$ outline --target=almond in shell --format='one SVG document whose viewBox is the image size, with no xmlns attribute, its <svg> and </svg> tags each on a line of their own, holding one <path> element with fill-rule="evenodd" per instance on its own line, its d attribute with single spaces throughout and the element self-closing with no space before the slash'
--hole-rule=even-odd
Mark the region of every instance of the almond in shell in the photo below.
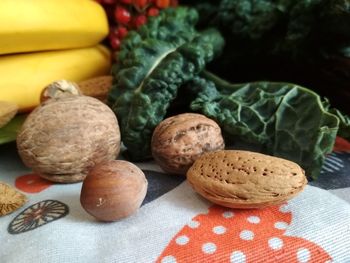
<svg viewBox="0 0 350 263">
<path fill-rule="evenodd" d="M 206 153 L 197 159 L 187 173 L 187 179 L 196 192 L 212 202 L 226 207 L 237 208 L 261 208 L 267 206 L 280 204 L 292 198 L 302 191 L 307 183 L 307 181 L 304 171 L 298 164 L 284 159 L 253 152 L 233 150 L 223 150 L 214 152 Z"/>
</svg>

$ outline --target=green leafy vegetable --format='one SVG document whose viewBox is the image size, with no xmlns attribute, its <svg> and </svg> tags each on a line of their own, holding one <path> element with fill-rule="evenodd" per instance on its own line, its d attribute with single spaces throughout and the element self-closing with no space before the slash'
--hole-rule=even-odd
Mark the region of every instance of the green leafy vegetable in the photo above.
<svg viewBox="0 0 350 263">
<path fill-rule="evenodd" d="M 208 62 L 212 60 L 222 49 L 224 40 L 216 29 L 209 29 L 198 33 L 194 27 L 197 20 L 197 13 L 192 9 L 178 8 L 176 9 L 167 9 L 144 26 L 139 31 L 130 33 L 122 45 L 113 71 L 116 80 L 110 93 L 109 101 L 119 120 L 123 142 L 127 148 L 129 157 L 134 160 L 140 160 L 151 156 L 150 147 L 150 141 L 154 128 L 165 116 L 171 102 L 176 98 L 179 87 L 200 73 Z"/>
<path fill-rule="evenodd" d="M 347 115 L 342 113 L 342 112 L 337 109 L 333 108 L 331 108 L 331 106 L 328 100 L 325 100 L 324 102 L 324 106 L 327 110 L 335 115 L 339 118 L 340 122 L 338 135 L 348 140 L 350 140 L 350 116 Z"/>
<path fill-rule="evenodd" d="M 191 103 L 191 108 L 217 121 L 225 133 L 235 138 L 239 138 L 249 142 L 257 143 L 264 146 L 264 151 L 269 154 L 282 157 L 299 163 L 306 171 L 307 175 L 315 179 L 318 176 L 326 154 L 331 153 L 340 124 L 342 132 L 350 133 L 349 118 L 336 110 L 330 109 L 327 101 L 322 101 L 320 97 L 312 91 L 294 84 L 270 82 L 256 82 L 241 84 L 230 84 L 207 72 L 203 72 L 202 79 L 196 79 L 191 86 L 200 91 L 197 98 Z M 339 119 L 339 115 L 344 117 Z"/>
<path fill-rule="evenodd" d="M 279 156 L 297 162 L 307 171 L 307 175 L 313 178 L 317 177 L 326 155 L 332 150 L 337 133 L 349 139 L 350 129 L 350 118 L 336 109 L 331 108 L 327 100 L 322 100 L 320 96 L 311 90 L 294 84 L 277 82 L 254 82 L 242 84 L 232 84 L 223 80 L 207 71 L 206 66 L 222 51 L 224 40 L 216 29 L 206 29 L 198 32 L 195 28 L 198 18 L 197 12 L 188 8 L 177 8 L 163 10 L 158 17 L 153 18 L 136 32 L 130 32 L 122 45 L 113 69 L 114 83 L 109 96 L 109 102 L 117 116 L 121 127 L 122 140 L 127 148 L 129 158 L 135 161 L 150 157 L 150 142 L 153 130 L 175 106 L 180 106 L 184 109 L 190 106 L 193 111 L 199 112 L 217 121 L 226 135 L 262 145 L 265 152 L 272 155 Z M 221 1 L 233 5 L 242 14 L 241 21 L 248 20 L 244 27 L 237 26 L 244 38 L 257 39 L 267 36 L 264 34 L 276 25 L 267 21 L 258 27 L 258 21 L 264 21 L 264 13 L 272 11 L 272 16 L 279 21 L 281 13 L 286 14 L 288 0 L 283 2 L 287 6 L 279 5 L 272 1 L 237 1 Z M 203 11 L 210 6 L 210 2 L 203 2 Z M 248 3 L 257 5 L 252 10 Z M 244 16 L 248 9 L 252 14 Z M 211 16 L 216 17 L 215 12 L 211 12 Z"/>
<path fill-rule="evenodd" d="M 1 128 L 0 129 L 0 144 L 4 144 L 16 140 L 17 134 L 23 123 L 27 115 L 25 115 L 21 114 L 23 115 L 18 115 L 13 118 L 8 124 Z"/>
<path fill-rule="evenodd" d="M 341 52 L 346 47 L 350 47 L 350 2 L 347 0 L 310 0 L 306 1 L 292 0 L 243 0 L 239 1 L 229 0 L 212 1 L 212 0 L 197 1 L 193 0 L 184 0 L 182 3 L 194 6 L 199 10 L 202 26 L 215 26 L 219 28 L 224 35 L 225 39 L 234 44 L 234 48 L 227 44 L 227 49 L 232 52 L 232 55 L 243 56 L 264 52 L 271 54 L 287 54 L 293 56 L 306 56 L 309 58 L 313 55 L 322 55 Z"/>
<path fill-rule="evenodd" d="M 237 0 L 182 0 L 181 3 L 195 7 L 199 12 L 200 25 L 204 28 L 211 26 L 218 28 L 223 35 L 226 43 L 223 56 L 216 60 L 214 64 L 206 68 L 232 82 L 238 83 L 260 80 L 280 81 L 296 83 L 309 88 L 330 99 L 350 115 L 348 104 L 350 97 L 347 86 L 350 81 L 350 0 Z"/>
</svg>

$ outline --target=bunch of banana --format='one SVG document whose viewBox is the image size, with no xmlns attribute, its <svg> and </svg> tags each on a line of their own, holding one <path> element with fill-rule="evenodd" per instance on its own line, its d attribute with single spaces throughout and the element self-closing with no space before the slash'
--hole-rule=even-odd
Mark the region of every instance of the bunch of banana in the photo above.
<svg viewBox="0 0 350 263">
<path fill-rule="evenodd" d="M 41 92 L 45 86 L 54 81 L 62 79 L 78 82 L 94 77 L 108 74 L 111 66 L 111 55 L 108 49 L 99 44 L 108 35 L 108 21 L 104 10 L 97 2 L 90 0 L 0 0 L 0 100 L 17 105 L 19 112 L 28 112 L 39 104 Z"/>
</svg>

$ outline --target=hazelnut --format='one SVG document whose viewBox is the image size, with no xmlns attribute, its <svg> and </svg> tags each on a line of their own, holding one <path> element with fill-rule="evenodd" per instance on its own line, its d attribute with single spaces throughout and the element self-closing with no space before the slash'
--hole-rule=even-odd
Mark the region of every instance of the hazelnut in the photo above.
<svg viewBox="0 0 350 263">
<path fill-rule="evenodd" d="M 135 213 L 141 205 L 146 195 L 148 183 L 143 172 L 135 165 L 127 161 L 117 160 L 111 160 L 113 161 L 104 162 L 97 165 L 90 171 L 83 183 L 81 191 L 80 200 L 82 207 L 90 214 L 99 220 L 104 221 L 115 221 L 129 216 Z"/>
<path fill-rule="evenodd" d="M 117 118 L 111 109 L 106 105 L 100 101 L 94 98 L 86 96 L 69 96 L 56 99 L 52 98 L 41 104 L 28 115 L 17 136 L 17 144 L 18 152 L 25 165 L 31 168 L 43 178 L 56 182 L 68 183 L 82 181 L 85 177 L 90 169 L 96 164 L 103 161 L 116 159 L 120 150 L 120 133 Z"/>
<path fill-rule="evenodd" d="M 225 148 L 224 140 L 221 133 L 221 130 L 217 123 L 203 115 L 192 113 L 183 113 L 163 120 L 154 130 L 151 143 L 152 155 L 156 161 L 164 171 L 175 174 L 181 174 L 185 175 L 187 171 L 197 158 L 206 152 L 221 150 Z"/>
</svg>

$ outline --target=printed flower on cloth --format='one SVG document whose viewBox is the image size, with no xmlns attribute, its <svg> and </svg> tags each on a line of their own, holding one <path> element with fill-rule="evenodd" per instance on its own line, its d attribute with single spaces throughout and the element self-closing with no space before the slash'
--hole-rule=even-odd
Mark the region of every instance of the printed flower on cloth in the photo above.
<svg viewBox="0 0 350 263">
<path fill-rule="evenodd" d="M 331 257 L 320 246 L 305 239 L 291 236 L 284 235 L 285 230 L 287 229 L 292 219 L 292 214 L 288 209 L 286 205 L 278 206 L 257 210 L 234 210 L 214 205 L 209 208 L 209 214 L 201 214 L 195 217 L 175 236 L 167 247 L 156 261 L 161 263 L 190 262 L 228 262 L 232 263 L 255 262 L 313 262 L 317 263 L 322 262 L 331 262 Z"/>
<path fill-rule="evenodd" d="M 28 174 L 22 175 L 16 178 L 15 182 L 15 186 L 20 190 L 27 193 L 38 193 L 50 187 L 53 183 L 45 179 L 44 179 L 37 174 L 31 173 L 32 174 Z"/>
</svg>

